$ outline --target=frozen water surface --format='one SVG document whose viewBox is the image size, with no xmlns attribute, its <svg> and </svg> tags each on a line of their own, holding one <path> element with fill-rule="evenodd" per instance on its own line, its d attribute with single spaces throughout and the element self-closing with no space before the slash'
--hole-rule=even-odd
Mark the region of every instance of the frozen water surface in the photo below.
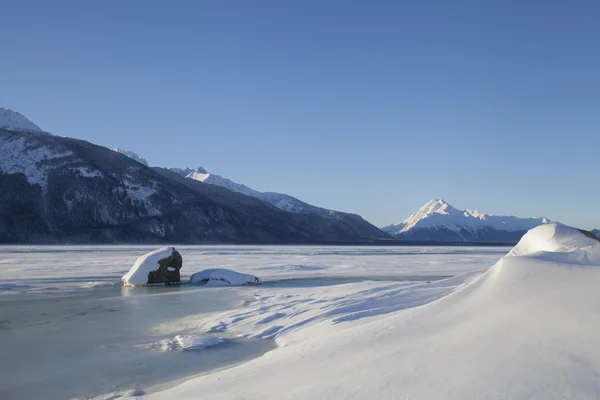
<svg viewBox="0 0 600 400">
<path fill-rule="evenodd" d="M 183 256 L 182 279 L 205 268 L 226 268 L 263 277 L 265 284 L 259 287 L 209 288 L 187 285 L 164 287 L 122 287 L 120 280 L 139 256 L 155 248 L 145 246 L 5 246 L 0 248 L 0 354 L 3 371 L 0 375 L 0 399 L 34 398 L 55 399 L 86 398 L 135 390 L 137 394 L 154 392 L 196 375 L 258 357 L 276 346 L 267 333 L 280 327 L 278 320 L 288 316 L 285 310 L 266 315 L 256 325 L 265 327 L 264 335 L 254 336 L 223 330 L 220 326 L 236 327 L 242 317 L 220 320 L 211 327 L 193 321 L 211 321 L 211 314 L 220 317 L 225 312 L 236 314 L 236 310 L 263 300 L 273 291 L 289 288 L 312 288 L 322 290 L 331 285 L 352 284 L 365 281 L 403 281 L 398 284 L 423 283 L 490 266 L 507 252 L 506 248 L 382 247 L 310 247 L 228 246 L 176 246 Z"/>
</svg>

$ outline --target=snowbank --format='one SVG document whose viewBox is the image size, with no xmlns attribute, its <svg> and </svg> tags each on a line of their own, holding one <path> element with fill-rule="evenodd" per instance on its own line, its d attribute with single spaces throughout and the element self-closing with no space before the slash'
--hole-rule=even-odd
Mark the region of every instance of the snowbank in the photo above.
<svg viewBox="0 0 600 400">
<path fill-rule="evenodd" d="M 397 305 L 385 304 L 391 312 L 383 315 L 374 313 L 364 319 L 348 318 L 338 321 L 339 313 L 317 323 L 311 323 L 312 318 L 300 325 L 292 318 L 278 316 L 276 326 L 289 332 L 276 340 L 280 347 L 255 360 L 196 378 L 172 389 L 145 397 L 149 399 L 194 399 L 201 393 L 203 399 L 340 399 L 483 399 L 595 399 L 600 397 L 600 388 L 597 383 L 600 373 L 600 316 L 597 309 L 600 302 L 600 268 L 594 268 L 598 245 L 577 230 L 556 224 L 532 229 L 513 250 L 483 275 L 436 301 L 410 308 L 410 297 L 396 296 Z M 380 295 L 379 300 L 347 302 L 348 316 L 359 316 L 363 307 L 371 307 L 374 301 L 390 301 L 390 291 L 375 287 L 365 291 L 359 297 Z M 306 312 L 331 311 L 327 303 L 318 300 L 307 302 L 311 307 Z M 266 310 L 258 306 L 247 315 L 240 311 L 238 318 L 257 317 Z M 289 307 L 295 314 L 299 299 L 290 294 Z M 575 264 L 563 263 L 574 253 Z M 271 311 L 285 312 L 280 304 Z M 373 311 L 381 310 L 380 303 Z"/>
<path fill-rule="evenodd" d="M 190 283 L 201 283 L 212 286 L 233 285 L 258 285 L 262 283 L 261 279 L 253 275 L 245 274 L 226 269 L 207 269 L 190 275 Z"/>
<path fill-rule="evenodd" d="M 138 258 L 129 272 L 121 278 L 125 285 L 142 285 L 156 283 L 168 283 L 164 280 L 170 276 L 163 276 L 158 277 L 155 275 L 160 272 L 164 275 L 174 274 L 177 271 L 177 279 L 179 275 L 178 272 L 181 267 L 181 257 L 174 247 L 164 247 L 144 255 Z"/>
<path fill-rule="evenodd" d="M 535 257 L 549 261 L 564 262 L 576 264 L 586 264 L 593 265 L 600 264 L 600 242 L 585 235 L 580 230 L 559 224 L 550 224 L 537 227 L 529 231 L 509 253 L 508 256 L 524 256 Z"/>
</svg>

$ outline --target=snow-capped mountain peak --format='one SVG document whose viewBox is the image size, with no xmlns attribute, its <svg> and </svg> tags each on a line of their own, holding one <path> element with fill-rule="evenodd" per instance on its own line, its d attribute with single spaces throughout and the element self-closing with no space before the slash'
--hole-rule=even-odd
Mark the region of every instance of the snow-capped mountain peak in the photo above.
<svg viewBox="0 0 600 400">
<path fill-rule="evenodd" d="M 441 200 L 431 200 L 401 223 L 393 224 L 381 229 L 399 239 L 411 240 L 442 241 L 469 241 L 488 240 L 493 235 L 494 239 L 499 236 L 498 232 L 509 232 L 507 242 L 513 242 L 519 232 L 524 232 L 538 225 L 550 223 L 547 218 L 521 218 L 513 216 L 501 216 L 487 215 L 477 210 L 460 210 L 453 207 L 445 201 Z"/>
<path fill-rule="evenodd" d="M 131 150 L 118 148 L 114 148 L 113 151 L 123 154 L 136 161 L 146 166 L 149 166 L 148 162 L 143 158 L 133 151 Z"/>
<path fill-rule="evenodd" d="M 196 169 L 192 169 L 185 177 L 191 179 L 203 182 L 205 182 L 211 175 L 208 171 L 201 166 Z M 191 170 L 187 168 L 183 171 Z M 211 182 L 206 182 L 209 183 Z"/>
<path fill-rule="evenodd" d="M 27 118 L 22 114 L 9 109 L 4 108 L 0 108 L 0 129 L 15 131 L 32 131 L 41 132 L 42 130 L 35 124 Z"/>
</svg>

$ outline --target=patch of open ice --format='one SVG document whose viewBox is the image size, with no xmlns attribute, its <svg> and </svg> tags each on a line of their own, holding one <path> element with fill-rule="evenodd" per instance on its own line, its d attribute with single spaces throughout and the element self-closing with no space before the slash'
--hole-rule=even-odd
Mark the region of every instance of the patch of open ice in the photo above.
<svg viewBox="0 0 600 400">
<path fill-rule="evenodd" d="M 89 288 L 98 287 L 112 287 L 114 286 L 114 282 L 108 281 L 95 281 L 91 282 L 86 282 L 88 283 L 84 286 L 87 287 L 91 287 Z"/>
<path fill-rule="evenodd" d="M 190 283 L 200 283 L 211 286 L 247 285 L 258 285 L 262 283 L 261 279 L 253 275 L 240 273 L 226 269 L 208 269 L 192 274 L 190 277 Z"/>
</svg>

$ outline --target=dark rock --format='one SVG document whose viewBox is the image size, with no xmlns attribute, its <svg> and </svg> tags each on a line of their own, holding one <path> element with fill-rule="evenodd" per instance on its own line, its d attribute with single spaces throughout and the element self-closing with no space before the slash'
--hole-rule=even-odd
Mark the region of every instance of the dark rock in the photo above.
<svg viewBox="0 0 600 400">
<path fill-rule="evenodd" d="M 592 232 L 581 229 L 578 229 L 579 231 L 587 237 L 595 240 L 600 242 L 600 238 L 597 236 Z"/>
<path fill-rule="evenodd" d="M 159 269 L 149 272 L 147 284 L 152 284 L 163 283 L 167 284 L 180 282 L 180 270 L 182 266 L 182 257 L 180 253 L 173 248 L 173 251 L 171 255 L 158 261 Z"/>
</svg>

